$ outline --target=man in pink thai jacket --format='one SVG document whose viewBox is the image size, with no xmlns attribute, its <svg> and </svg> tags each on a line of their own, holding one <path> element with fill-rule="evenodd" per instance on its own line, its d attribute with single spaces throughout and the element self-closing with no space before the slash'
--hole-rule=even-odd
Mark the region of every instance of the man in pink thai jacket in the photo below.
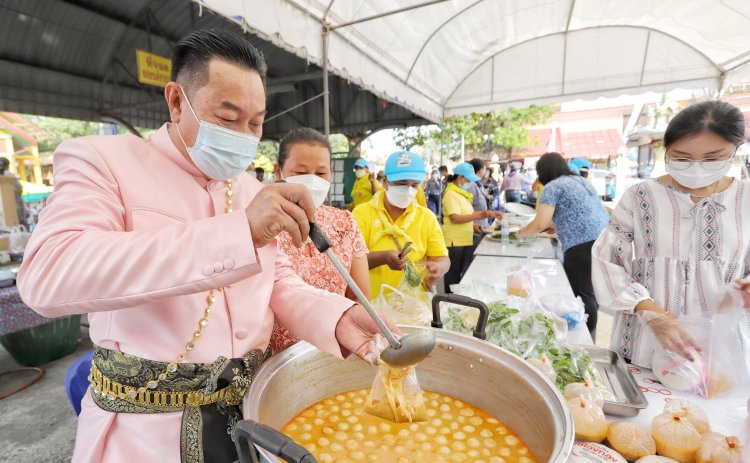
<svg viewBox="0 0 750 463">
<path fill-rule="evenodd" d="M 375 362 L 379 354 L 374 325 L 362 307 L 347 299 L 308 286 L 292 272 L 286 257 L 278 250 L 273 238 L 284 229 L 299 246 L 306 240 L 315 209 L 305 186 L 286 184 L 262 185 L 245 172 L 253 160 L 266 114 L 265 67 L 263 56 L 242 37 L 222 30 L 200 30 L 181 39 L 174 48 L 172 80 L 164 89 L 171 121 L 160 128 L 149 141 L 133 136 L 95 136 L 69 140 L 59 146 L 54 156 L 55 188 L 26 251 L 17 283 L 24 300 L 40 314 L 50 317 L 88 313 L 95 350 L 90 390 L 83 401 L 73 462 L 230 462 L 238 459 L 229 435 L 239 418 L 239 402 L 256 369 L 265 360 L 274 319 L 317 347 L 340 358 L 352 353 Z"/>
</svg>

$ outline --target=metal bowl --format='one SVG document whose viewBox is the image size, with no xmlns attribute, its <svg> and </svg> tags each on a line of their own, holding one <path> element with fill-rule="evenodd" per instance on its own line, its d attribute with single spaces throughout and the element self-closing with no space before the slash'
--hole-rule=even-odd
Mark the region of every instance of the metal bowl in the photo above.
<svg viewBox="0 0 750 463">
<path fill-rule="evenodd" d="M 437 345 L 431 355 L 417 367 L 418 379 L 422 388 L 455 397 L 483 410 L 504 423 L 524 441 L 539 462 L 566 462 L 574 442 L 574 428 L 569 408 L 555 386 L 534 367 L 504 349 L 483 341 L 451 331 L 436 329 Z M 345 361 L 327 355 L 308 343 L 302 342 L 271 358 L 258 372 L 246 394 L 243 406 L 244 418 L 279 429 L 306 408 L 328 397 L 350 390 L 370 387 L 377 371 L 375 367 L 353 356 Z M 261 448 L 261 461 L 277 463 L 282 461 Z M 417 327 L 401 327 L 406 333 L 429 328 Z"/>
</svg>

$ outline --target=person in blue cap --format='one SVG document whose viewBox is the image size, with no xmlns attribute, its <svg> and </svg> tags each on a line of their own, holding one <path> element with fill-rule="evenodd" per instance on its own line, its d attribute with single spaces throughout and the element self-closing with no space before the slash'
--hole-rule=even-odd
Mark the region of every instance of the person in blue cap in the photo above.
<svg viewBox="0 0 750 463">
<path fill-rule="evenodd" d="M 439 280 L 448 270 L 450 263 L 442 232 L 435 216 L 428 208 L 418 204 L 416 199 L 418 188 L 425 175 L 424 163 L 420 156 L 408 151 L 399 151 L 390 155 L 386 162 L 385 171 L 384 191 L 377 192 L 370 201 L 356 207 L 353 212 L 355 218 L 369 250 L 368 259 L 370 274 L 371 296 L 376 297 L 380 292 L 384 283 L 397 288 L 404 275 L 404 269 L 409 263 L 423 263 L 427 269 L 422 289 L 432 289 Z M 407 243 L 411 243 L 410 252 L 402 252 Z"/>
<path fill-rule="evenodd" d="M 445 289 L 446 293 L 450 293 L 450 285 L 459 283 L 470 264 L 473 257 L 473 238 L 474 230 L 473 221 L 483 219 L 500 218 L 504 215 L 500 212 L 489 210 L 475 211 L 472 205 L 473 195 L 466 190 L 471 184 L 479 179 L 470 163 L 464 162 L 454 168 L 454 174 L 448 178 L 448 183 L 443 194 L 443 233 L 448 250 L 450 261 L 450 268 L 444 278 Z"/>
<path fill-rule="evenodd" d="M 569 166 L 572 171 L 577 174 L 584 178 L 588 178 L 589 171 L 592 166 L 590 161 L 586 159 L 580 158 L 574 158 L 569 162 Z"/>
<path fill-rule="evenodd" d="M 353 185 L 351 194 L 352 198 L 352 203 L 348 206 L 352 210 L 359 205 L 369 201 L 377 191 L 382 190 L 382 187 L 375 177 L 374 173 L 370 173 L 368 163 L 364 158 L 357 158 L 354 164 L 354 173 L 357 178 Z"/>
</svg>

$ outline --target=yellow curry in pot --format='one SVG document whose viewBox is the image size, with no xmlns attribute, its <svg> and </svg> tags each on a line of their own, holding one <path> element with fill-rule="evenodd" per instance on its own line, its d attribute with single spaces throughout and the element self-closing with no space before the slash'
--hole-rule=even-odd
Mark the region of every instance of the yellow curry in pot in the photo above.
<svg viewBox="0 0 750 463">
<path fill-rule="evenodd" d="M 470 463 L 536 463 L 535 458 L 527 447 L 513 432 L 500 422 L 483 411 L 458 399 L 431 391 L 423 391 L 427 417 L 425 421 L 420 422 L 396 424 L 363 412 L 371 389 L 367 388 L 347 392 L 325 399 L 307 408 L 288 423 L 281 431 L 306 448 L 322 463 L 338 462 L 439 463 L 463 462 Z"/>
</svg>

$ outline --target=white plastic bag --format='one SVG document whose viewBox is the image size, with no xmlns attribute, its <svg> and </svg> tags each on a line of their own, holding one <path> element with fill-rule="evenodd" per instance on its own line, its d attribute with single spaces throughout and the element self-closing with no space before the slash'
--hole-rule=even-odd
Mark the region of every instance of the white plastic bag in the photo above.
<svg viewBox="0 0 750 463">
<path fill-rule="evenodd" d="M 389 285 L 383 284 L 379 295 L 373 302 L 373 307 L 379 312 L 384 314 L 399 326 L 403 324 L 410 325 L 429 326 L 432 320 L 432 312 L 431 305 L 433 294 L 425 292 L 409 293 L 404 292 Z"/>
<path fill-rule="evenodd" d="M 19 226 L 12 227 L 9 239 L 9 251 L 14 254 L 23 254 L 26 246 L 31 236 L 31 234 L 24 225 L 17 225 Z"/>
<path fill-rule="evenodd" d="M 659 344 L 655 350 L 652 360 L 652 368 L 655 375 L 663 384 L 675 390 L 693 392 L 709 399 L 719 396 L 740 396 L 745 398 L 750 387 L 750 352 L 747 347 L 747 343 L 750 338 L 748 331 L 747 311 L 743 308 L 743 300 L 739 289 L 731 287 L 726 291 L 717 311 L 706 317 L 696 316 L 680 317 L 679 321 L 703 352 L 693 352 L 694 360 L 690 361 L 675 353 L 667 351 Z"/>
<path fill-rule="evenodd" d="M 585 313 L 585 308 L 583 303 L 580 298 L 573 297 L 566 295 L 550 294 L 540 297 L 539 301 L 544 308 L 550 312 L 562 318 L 567 322 L 568 328 L 574 329 L 581 324 L 585 324 L 588 317 Z"/>
</svg>

